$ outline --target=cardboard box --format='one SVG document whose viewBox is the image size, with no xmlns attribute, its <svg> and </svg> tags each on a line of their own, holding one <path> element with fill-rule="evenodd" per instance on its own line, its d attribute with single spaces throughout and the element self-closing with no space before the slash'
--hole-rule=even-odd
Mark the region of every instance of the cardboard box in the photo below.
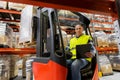
<svg viewBox="0 0 120 80">
<path fill-rule="evenodd" d="M 103 75 L 108 75 L 113 74 L 112 68 L 111 64 L 105 64 L 107 65 L 103 65 L 102 64 L 101 69 Z"/>
<path fill-rule="evenodd" d="M 112 65 L 113 70 L 115 70 L 120 71 L 120 55 L 111 55 L 110 57 L 110 61 Z"/>
<path fill-rule="evenodd" d="M 101 71 L 103 75 L 108 75 L 113 74 L 113 72 L 111 64 L 107 56 L 103 55 L 99 55 L 99 62 Z"/>
</svg>

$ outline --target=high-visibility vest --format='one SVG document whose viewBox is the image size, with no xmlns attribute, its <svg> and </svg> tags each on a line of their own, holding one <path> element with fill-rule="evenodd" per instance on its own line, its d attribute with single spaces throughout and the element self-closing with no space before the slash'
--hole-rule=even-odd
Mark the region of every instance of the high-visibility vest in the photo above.
<svg viewBox="0 0 120 80">
<path fill-rule="evenodd" d="M 88 35 L 82 34 L 84 35 L 82 35 L 78 38 L 75 37 L 70 40 L 70 52 L 72 52 L 73 57 L 72 55 L 71 59 L 75 59 L 76 57 L 76 45 L 78 45 L 87 44 L 90 39 L 91 41 L 91 37 Z M 86 58 L 87 60 L 91 62 L 91 58 Z"/>
</svg>

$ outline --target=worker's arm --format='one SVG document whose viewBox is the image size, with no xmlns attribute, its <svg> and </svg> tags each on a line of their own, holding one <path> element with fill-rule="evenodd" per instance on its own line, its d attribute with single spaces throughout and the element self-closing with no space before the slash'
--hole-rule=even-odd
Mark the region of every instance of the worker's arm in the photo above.
<svg viewBox="0 0 120 80">
<path fill-rule="evenodd" d="M 88 43 L 92 45 L 91 47 L 91 51 L 90 51 L 94 57 L 96 53 L 96 49 L 94 45 L 93 44 L 93 42 L 90 42 Z"/>
<path fill-rule="evenodd" d="M 91 40 L 87 43 L 91 44 L 91 48 L 90 52 L 85 53 L 85 54 L 87 57 L 91 57 L 95 56 L 96 50 L 94 46 L 92 41 Z"/>
</svg>

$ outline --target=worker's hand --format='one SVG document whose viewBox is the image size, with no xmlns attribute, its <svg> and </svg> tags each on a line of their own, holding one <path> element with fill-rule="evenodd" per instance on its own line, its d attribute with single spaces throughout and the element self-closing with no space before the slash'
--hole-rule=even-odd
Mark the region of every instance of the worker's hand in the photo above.
<svg viewBox="0 0 120 80">
<path fill-rule="evenodd" d="M 72 57 L 72 53 L 69 51 L 65 51 L 66 57 L 68 59 L 70 59 Z"/>
<path fill-rule="evenodd" d="M 85 53 L 86 57 L 90 58 L 94 57 L 93 56 L 91 52 L 87 52 Z"/>
</svg>

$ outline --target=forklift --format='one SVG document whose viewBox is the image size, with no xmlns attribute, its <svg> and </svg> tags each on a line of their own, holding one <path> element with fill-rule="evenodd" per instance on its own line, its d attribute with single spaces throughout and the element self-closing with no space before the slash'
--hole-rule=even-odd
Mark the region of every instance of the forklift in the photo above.
<svg viewBox="0 0 120 80">
<path fill-rule="evenodd" d="M 37 13 L 38 13 L 37 16 L 37 26 L 38 24 L 37 31 L 37 40 L 36 51 L 37 55 L 36 53 L 37 59 L 36 57 L 32 63 L 32 70 L 34 78 L 34 80 L 66 80 L 67 72 L 66 61 L 65 57 L 65 53 L 63 45 L 61 32 L 59 24 L 57 17 L 57 14 L 55 10 L 50 8 L 38 8 Z M 48 49 L 48 45 L 49 43 L 49 47 Z M 48 32 L 50 33 L 47 33 Z"/>
<path fill-rule="evenodd" d="M 64 50 L 64 46 L 61 32 L 60 23 L 59 23 L 57 10 L 50 8 L 38 8 L 37 11 L 37 37 L 36 54 L 36 58 L 33 59 L 32 66 L 32 71 L 33 79 L 36 80 L 71 80 L 71 78 L 68 79 L 67 76 L 68 73 L 69 75 L 66 63 L 66 51 Z M 93 70 L 91 64 L 90 64 L 85 67 L 85 68 L 81 70 L 83 75 L 82 80 L 92 80 L 92 77 L 94 73 L 95 68 L 95 66 Z M 83 16 L 79 13 L 73 12 L 75 14 L 79 16 Z M 87 28 L 89 32 L 88 25 L 87 25 L 85 29 L 87 34 Z M 91 79 L 87 79 L 86 76 L 88 76 L 91 75 Z M 87 20 L 89 25 L 90 22 L 85 17 L 85 21 Z M 94 61 L 94 66 L 96 65 L 95 58 Z M 82 17 L 81 19 L 83 19 Z M 91 71 L 92 69 L 92 73 Z"/>
</svg>

